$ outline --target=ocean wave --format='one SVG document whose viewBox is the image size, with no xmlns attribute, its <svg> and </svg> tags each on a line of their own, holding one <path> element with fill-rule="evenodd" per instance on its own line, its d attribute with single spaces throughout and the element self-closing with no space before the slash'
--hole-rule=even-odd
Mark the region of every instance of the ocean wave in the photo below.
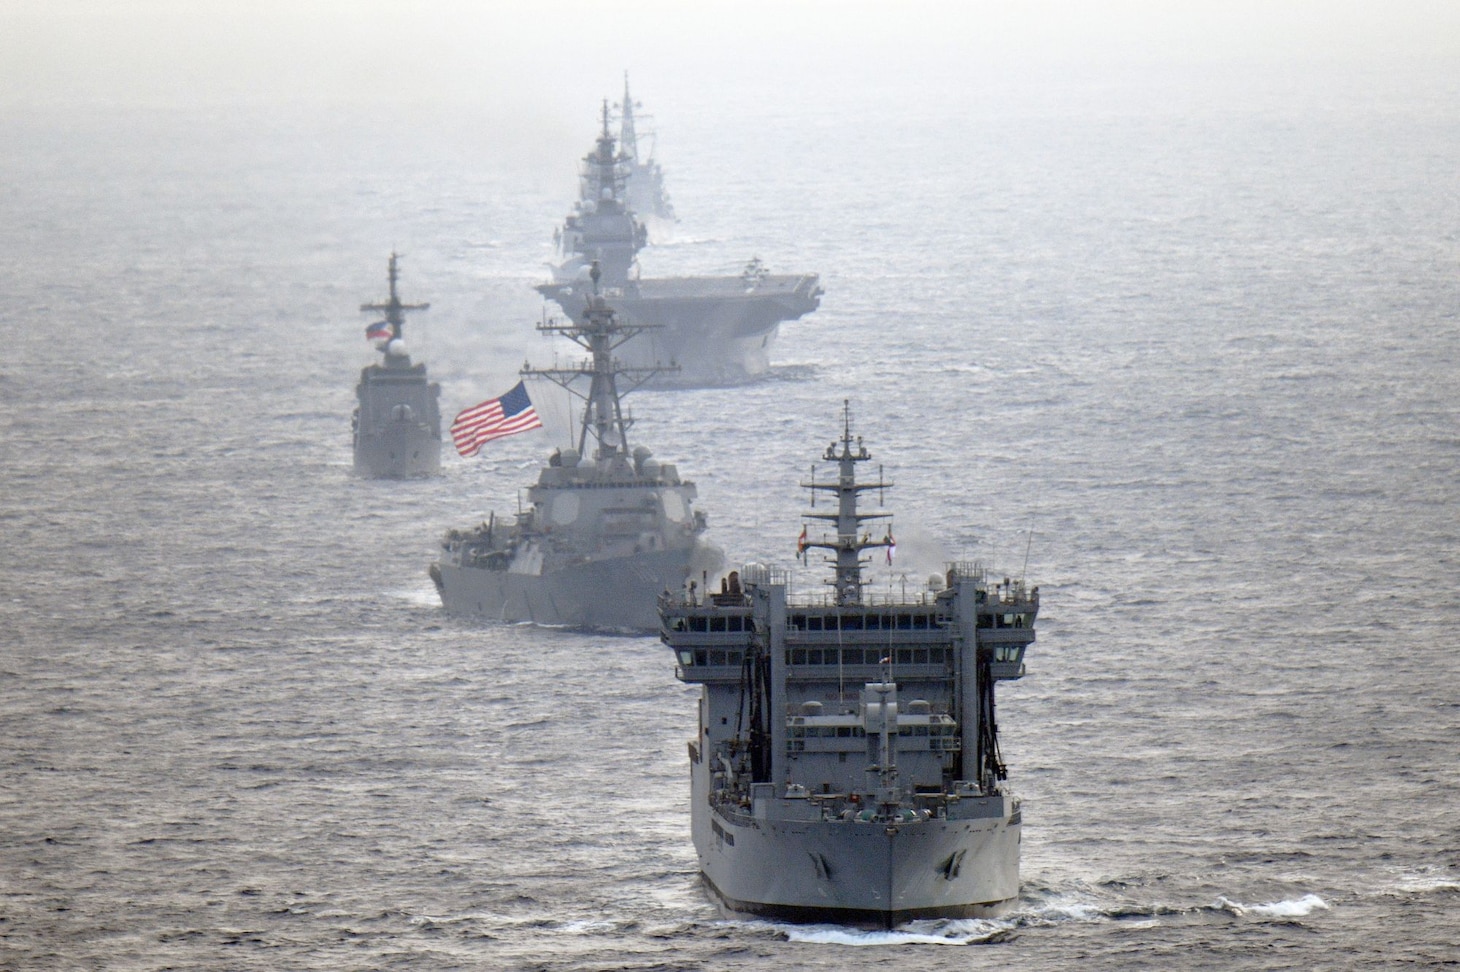
<svg viewBox="0 0 1460 972">
<path fill-rule="evenodd" d="M 1330 910 L 1330 905 L 1317 895 L 1310 893 L 1300 898 L 1260 904 L 1244 904 L 1232 901 L 1224 896 L 1218 898 L 1216 908 L 1229 911 L 1235 915 L 1252 915 L 1260 917 L 1285 918 L 1304 917 L 1318 910 Z"/>
<path fill-rule="evenodd" d="M 1016 927 L 1014 922 L 1003 919 L 952 919 L 909 922 L 892 930 L 862 930 L 850 927 L 821 925 L 776 925 L 789 941 L 810 944 L 829 944 L 859 947 L 878 946 L 897 946 L 913 944 L 955 945 L 990 944 L 1006 940 Z"/>
</svg>

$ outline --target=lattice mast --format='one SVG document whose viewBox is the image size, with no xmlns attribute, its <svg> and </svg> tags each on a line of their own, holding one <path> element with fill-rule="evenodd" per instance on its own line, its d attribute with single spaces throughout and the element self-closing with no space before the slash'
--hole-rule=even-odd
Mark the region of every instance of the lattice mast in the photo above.
<svg viewBox="0 0 1460 972">
<path fill-rule="evenodd" d="M 854 605 L 862 603 L 862 567 L 871 560 L 860 556 L 865 549 L 891 547 L 893 543 L 890 530 L 885 538 L 873 541 L 869 532 L 861 529 L 863 522 L 878 519 L 891 519 L 890 512 L 862 513 L 858 511 L 858 496 L 866 490 L 884 490 L 893 485 L 882 480 L 881 469 L 876 482 L 856 482 L 856 464 L 872 459 L 859 436 L 854 441 L 850 429 L 850 400 L 844 402 L 844 431 L 840 441 L 832 441 L 823 458 L 837 464 L 837 479 L 833 482 L 818 482 L 814 466 L 811 481 L 802 483 L 802 487 L 812 491 L 813 508 L 817 491 L 829 492 L 837 498 L 836 513 L 807 512 L 802 514 L 804 518 L 827 521 L 836 524 L 836 539 L 802 539 L 800 547 L 827 549 L 835 554 L 826 561 L 835 567 L 835 578 L 828 582 L 834 586 L 835 604 Z"/>
<path fill-rule="evenodd" d="M 623 365 L 614 356 L 614 351 L 636 335 L 659 325 L 637 325 L 621 320 L 598 292 L 600 269 L 595 260 L 590 271 L 594 292 L 587 302 L 581 321 L 565 323 L 549 320 L 536 325 L 540 332 L 563 335 L 588 351 L 590 356 L 577 367 L 537 369 L 525 363 L 519 374 L 528 377 L 543 377 L 561 386 L 585 402 L 577 443 L 578 452 L 584 456 L 590 434 L 596 445 L 593 458 L 601 460 L 629 454 L 627 432 L 633 424 L 633 416 L 622 408 L 621 398 L 656 375 L 680 370 L 676 364 L 633 367 Z M 575 386 L 586 376 L 589 386 L 586 394 Z M 627 387 L 619 389 L 620 377 L 628 379 Z"/>
<path fill-rule="evenodd" d="M 389 298 L 383 303 L 367 303 L 360 306 L 362 312 L 371 311 L 383 313 L 391 329 L 391 340 L 402 338 L 403 332 L 404 316 L 406 312 L 430 309 L 430 303 L 408 304 L 402 303 L 397 293 L 398 269 L 398 253 L 392 252 L 389 259 L 388 268 Z"/>
</svg>

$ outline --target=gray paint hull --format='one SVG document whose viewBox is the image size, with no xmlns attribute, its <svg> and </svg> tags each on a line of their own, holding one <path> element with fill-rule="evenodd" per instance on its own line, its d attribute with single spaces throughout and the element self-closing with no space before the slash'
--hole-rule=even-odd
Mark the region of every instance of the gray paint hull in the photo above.
<svg viewBox="0 0 1460 972">
<path fill-rule="evenodd" d="M 633 366 L 676 363 L 681 371 L 660 378 L 665 383 L 723 382 L 741 380 L 763 374 L 769 367 L 769 354 L 782 322 L 795 320 L 819 307 L 820 290 L 816 275 L 784 275 L 765 278 L 754 290 L 747 290 L 741 278 L 688 277 L 643 280 L 610 296 L 615 308 L 628 322 L 655 328 L 620 351 L 624 362 Z M 575 318 L 582 314 L 588 289 L 580 285 L 556 284 L 541 285 L 538 290 Z"/>
<path fill-rule="evenodd" d="M 354 469 L 357 474 L 372 478 L 403 478 L 437 475 L 440 470 L 441 438 L 428 430 L 413 424 L 402 423 L 397 427 L 385 426 L 368 433 L 358 433 L 355 440 L 354 457 Z"/>
<path fill-rule="evenodd" d="M 1020 816 L 1006 796 L 997 815 L 970 819 L 932 819 L 891 826 L 872 822 L 770 819 L 720 813 L 709 804 L 704 764 L 694 766 L 693 838 L 705 884 L 722 908 L 731 913 L 802 922 L 813 921 L 886 928 L 914 919 L 988 917 L 1004 912 L 1018 895 Z"/>
<path fill-rule="evenodd" d="M 440 562 L 432 570 L 445 609 L 450 615 L 495 620 L 639 630 L 658 629 L 657 597 L 663 590 L 680 590 L 689 578 L 699 579 L 700 571 L 717 569 L 720 558 L 715 549 L 699 543 L 693 550 L 673 550 L 600 560 L 543 572 L 537 575 Z"/>
</svg>

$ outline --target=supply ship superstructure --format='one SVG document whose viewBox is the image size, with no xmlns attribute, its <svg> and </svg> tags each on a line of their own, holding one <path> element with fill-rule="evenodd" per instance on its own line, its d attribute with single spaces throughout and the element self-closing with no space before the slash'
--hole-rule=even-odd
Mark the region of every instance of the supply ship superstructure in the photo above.
<svg viewBox="0 0 1460 972">
<path fill-rule="evenodd" d="M 727 276 L 641 277 L 637 257 L 649 242 L 648 231 L 630 204 L 628 185 L 635 158 L 620 150 L 609 127 L 608 103 L 603 102 L 601 129 L 594 148 L 583 160 L 579 200 L 556 236 L 560 261 L 552 269 L 552 281 L 536 288 L 575 319 L 581 315 L 594 291 L 588 280 L 588 267 L 597 262 L 602 272 L 600 294 L 612 300 L 616 310 L 631 322 L 654 330 L 624 354 L 628 362 L 642 367 L 672 361 L 679 369 L 664 372 L 659 380 L 679 384 L 733 383 L 764 373 L 769 367 L 770 349 L 782 322 L 796 319 L 818 307 L 822 291 L 817 274 L 773 274 L 755 257 L 738 274 Z"/>
<path fill-rule="evenodd" d="M 891 514 L 859 511 L 858 496 L 892 484 L 857 480 L 857 467 L 872 457 L 851 432 L 849 414 L 841 437 L 823 455 L 835 472 L 801 484 L 813 494 L 830 494 L 833 509 L 803 514 L 835 532 L 802 530 L 802 550 L 826 552 L 834 571 L 827 594 L 794 597 L 785 571 L 752 564 L 728 575 L 719 594 L 671 593 L 660 598 L 661 640 L 674 651 L 680 680 L 702 685 L 697 736 L 689 743 L 693 838 L 705 887 L 728 912 L 797 921 L 824 921 L 888 928 L 911 919 L 989 916 L 1007 907 L 1019 893 L 1020 803 L 1006 785 L 995 717 L 995 684 L 1024 675 L 1024 651 L 1033 640 L 1040 595 L 1021 580 L 995 579 L 975 563 L 952 563 L 921 592 L 875 594 L 863 574 L 869 549 L 895 550 L 890 523 L 882 540 L 866 524 Z"/>
<path fill-rule="evenodd" d="M 370 478 L 399 478 L 434 475 L 440 471 L 441 440 L 438 385 L 428 380 L 425 364 L 412 362 L 402 335 L 406 312 L 429 309 L 429 303 L 405 304 L 398 297 L 398 256 L 392 252 L 388 266 L 389 297 L 383 302 L 361 304 L 361 311 L 383 314 L 384 319 L 368 326 L 366 335 L 372 338 L 383 359 L 363 369 L 356 389 L 357 405 L 352 417 L 354 472 Z"/>
<path fill-rule="evenodd" d="M 554 451 L 527 492 L 527 504 L 511 518 L 492 517 L 472 529 L 449 531 L 431 573 L 448 614 L 492 619 L 645 631 L 657 629 L 656 598 L 664 590 L 677 590 L 721 569 L 722 553 L 701 539 L 708 525 L 705 513 L 695 510 L 696 485 L 681 477 L 675 465 L 654 459 L 647 447 L 630 447 L 628 433 L 634 418 L 621 406 L 621 397 L 660 370 L 627 366 L 615 354 L 643 329 L 621 321 L 602 297 L 592 298 L 577 324 L 543 322 L 538 329 L 568 337 L 590 353 L 578 367 L 543 369 L 524 367 L 521 374 L 547 379 L 580 396 L 584 405 L 575 446 Z M 620 391 L 619 378 L 632 386 Z"/>
</svg>

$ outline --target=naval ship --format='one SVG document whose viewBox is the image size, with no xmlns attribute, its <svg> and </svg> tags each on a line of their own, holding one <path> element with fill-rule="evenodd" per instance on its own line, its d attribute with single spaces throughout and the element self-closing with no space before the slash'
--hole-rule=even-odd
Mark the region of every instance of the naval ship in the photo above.
<svg viewBox="0 0 1460 972">
<path fill-rule="evenodd" d="M 693 839 L 705 888 L 730 913 L 796 921 L 831 922 L 888 929 L 911 919 L 985 917 L 1005 909 L 1019 893 L 1020 803 L 1007 787 L 995 719 L 995 683 L 1023 676 L 1025 648 L 1032 642 L 1040 595 L 1021 580 L 995 579 L 976 563 L 952 563 L 921 592 L 879 595 L 863 576 L 867 549 L 895 549 L 890 523 L 882 540 L 864 525 L 889 513 L 859 511 L 860 494 L 890 488 L 890 482 L 857 480 L 857 467 L 872 458 L 859 439 L 853 440 L 848 409 L 841 436 L 824 453 L 833 475 L 802 483 L 812 494 L 813 512 L 802 515 L 831 529 L 815 538 L 802 529 L 799 556 L 821 549 L 834 570 L 826 593 L 794 598 L 786 571 L 751 564 L 725 577 L 720 592 L 701 596 L 672 591 L 660 598 L 661 640 L 674 651 L 680 681 L 702 685 L 698 733 L 690 745 Z M 815 510 L 816 494 L 830 494 L 831 511 Z"/>
<path fill-rule="evenodd" d="M 629 201 L 628 184 L 634 158 L 620 148 L 609 127 L 608 101 L 603 101 L 601 129 L 593 151 L 583 158 L 579 201 L 555 236 L 561 261 L 552 268 L 552 281 L 535 288 L 573 318 L 580 316 L 593 291 L 588 280 L 588 267 L 596 261 L 602 271 L 602 292 L 629 321 L 655 329 L 648 339 L 626 353 L 635 366 L 671 360 L 681 367 L 661 380 L 684 385 L 735 383 L 767 371 L 770 349 L 782 322 L 796 319 L 818 308 L 822 291 L 817 274 L 773 274 L 755 257 L 736 276 L 641 277 L 637 255 L 648 243 L 648 231 Z"/>
<path fill-rule="evenodd" d="M 437 474 L 440 469 L 441 440 L 438 385 L 428 381 L 425 365 L 412 362 L 403 339 L 403 325 L 406 312 L 428 309 L 430 304 L 402 304 L 397 292 L 398 256 L 392 252 L 388 266 L 389 297 L 385 302 L 361 304 L 361 311 L 384 314 L 384 319 L 367 326 L 366 333 L 383 356 L 380 362 L 363 368 L 357 390 L 357 406 L 352 417 L 354 472 L 370 478 L 399 478 Z"/>
<path fill-rule="evenodd" d="M 549 458 L 527 493 L 527 506 L 508 521 L 494 517 L 469 530 L 451 530 L 443 540 L 441 557 L 429 570 L 449 615 L 626 630 L 657 630 L 656 598 L 661 592 L 698 584 L 722 568 L 722 553 L 701 538 L 707 527 L 706 514 L 693 508 L 697 487 L 680 476 L 675 464 L 659 462 L 643 445 L 631 449 L 628 436 L 634 418 L 621 406 L 621 397 L 663 369 L 624 365 L 614 353 L 645 328 L 622 321 L 601 296 L 593 296 L 577 324 L 539 323 L 538 330 L 565 336 L 590 353 L 577 368 L 522 369 L 522 375 L 548 379 L 582 398 L 583 408 L 575 448 L 558 450 Z M 619 378 L 630 386 L 620 391 Z"/>
<path fill-rule="evenodd" d="M 619 106 L 619 146 L 625 159 L 626 171 L 626 206 L 633 212 L 645 217 L 668 223 L 676 221 L 673 205 L 665 188 L 662 169 L 653 157 L 654 139 L 652 131 L 641 131 L 637 125 L 635 111 L 642 104 L 633 100 L 629 88 L 628 75 L 625 71 L 623 100 Z M 641 152 L 641 139 L 648 142 L 647 152 Z"/>
</svg>

